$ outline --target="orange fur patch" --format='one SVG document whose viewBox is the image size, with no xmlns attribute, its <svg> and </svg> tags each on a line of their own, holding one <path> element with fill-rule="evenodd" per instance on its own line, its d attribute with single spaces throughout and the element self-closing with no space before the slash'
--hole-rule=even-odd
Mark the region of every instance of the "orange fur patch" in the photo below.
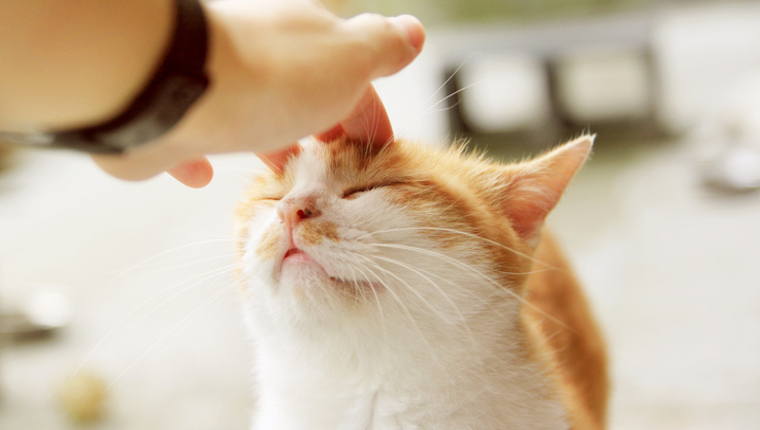
<svg viewBox="0 0 760 430">
<path fill-rule="evenodd" d="M 275 258 L 279 249 L 284 236 L 284 233 L 282 227 L 277 225 L 272 225 L 265 230 L 255 252 L 260 259 L 265 260 Z"/>
<path fill-rule="evenodd" d="M 600 430 L 605 428 L 609 387 L 606 348 L 602 335 L 593 317 L 588 303 L 570 267 L 551 236 L 545 233 L 535 254 L 537 260 L 556 268 L 535 273 L 529 276 L 525 299 L 535 307 L 523 306 L 522 316 L 530 337 L 554 374 L 564 401 L 571 417 L 574 430 Z"/>
<path fill-rule="evenodd" d="M 339 239 L 337 226 L 332 222 L 317 218 L 315 219 L 309 219 L 305 220 L 300 223 L 297 231 L 300 238 L 307 246 L 315 246 L 322 242 L 323 239 L 327 239 L 336 243 Z"/>
</svg>

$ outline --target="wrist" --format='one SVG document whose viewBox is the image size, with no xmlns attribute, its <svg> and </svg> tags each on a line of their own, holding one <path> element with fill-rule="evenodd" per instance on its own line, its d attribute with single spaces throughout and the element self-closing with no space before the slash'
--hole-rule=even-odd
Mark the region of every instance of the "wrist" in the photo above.
<svg viewBox="0 0 760 430">
<path fill-rule="evenodd" d="M 93 126 L 54 132 L 38 132 L 22 136 L 6 133 L 2 135 L 14 140 L 42 146 L 76 149 L 94 153 L 121 153 L 128 149 L 156 140 L 172 128 L 207 88 L 208 82 L 205 72 L 207 44 L 206 23 L 203 10 L 198 0 L 175 0 L 175 16 L 171 44 L 164 54 L 159 67 L 151 73 L 151 78 L 123 111 L 106 121 Z"/>
<path fill-rule="evenodd" d="M 97 72 L 97 78 L 100 82 L 98 86 L 102 88 L 102 96 L 94 99 L 95 105 L 88 119 L 84 118 L 77 124 L 70 124 L 67 128 L 90 125 L 101 124 L 117 116 L 127 108 L 148 84 L 160 66 L 170 46 L 176 23 L 176 5 L 174 0 L 139 0 L 137 1 L 118 1 L 112 3 L 123 3 L 128 8 L 138 6 L 136 10 L 129 16 L 129 21 L 116 37 L 119 51 L 113 52 L 112 65 L 109 69 Z M 105 23 L 100 31 L 104 34 L 113 33 L 118 30 L 105 28 Z M 91 72 L 92 79 L 96 79 L 96 74 Z M 114 16 L 119 17 L 117 12 L 113 11 Z"/>
<path fill-rule="evenodd" d="M 95 8 L 90 0 L 28 0 L 21 2 L 8 2 L 0 7 L 5 17 L 0 19 L 0 49 L 3 53 L 0 68 L 0 117 L 3 130 L 12 131 L 51 130 L 77 127 L 98 123 L 119 112 L 140 89 L 160 61 L 170 39 L 173 22 L 173 4 L 171 0 L 100 1 Z"/>
<path fill-rule="evenodd" d="M 245 9 L 241 10 L 240 2 L 214 2 L 203 5 L 206 17 L 208 49 L 205 70 L 211 84 L 201 98 L 195 103 L 172 131 L 167 133 L 166 140 L 181 141 L 196 155 L 249 149 L 253 142 L 269 141 L 261 131 L 272 108 L 269 80 L 272 70 L 268 46 L 264 42 L 263 27 L 257 17 L 248 16 Z M 245 132 L 243 136 L 236 133 Z"/>
</svg>

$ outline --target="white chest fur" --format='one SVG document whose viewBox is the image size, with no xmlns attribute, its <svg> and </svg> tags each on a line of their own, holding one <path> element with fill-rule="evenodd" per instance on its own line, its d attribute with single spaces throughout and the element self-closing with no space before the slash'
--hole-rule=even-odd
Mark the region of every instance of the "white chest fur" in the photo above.
<svg viewBox="0 0 760 430">
<path fill-rule="evenodd" d="M 423 327 L 427 340 L 420 339 L 417 332 L 402 324 L 388 324 L 381 335 L 360 323 L 338 332 L 319 326 L 274 328 L 278 323 L 260 325 L 261 320 L 276 321 L 276 316 L 259 314 L 260 318 L 252 315 L 255 337 L 255 387 L 257 402 L 252 430 L 396 430 L 430 429 L 441 430 L 482 429 L 557 430 L 569 428 L 564 409 L 537 364 L 530 363 L 518 349 L 517 334 L 506 330 L 501 339 L 489 339 L 484 330 L 492 331 L 491 323 L 472 318 L 469 331 L 476 341 L 463 340 L 464 333 L 446 326 L 438 330 Z"/>
</svg>

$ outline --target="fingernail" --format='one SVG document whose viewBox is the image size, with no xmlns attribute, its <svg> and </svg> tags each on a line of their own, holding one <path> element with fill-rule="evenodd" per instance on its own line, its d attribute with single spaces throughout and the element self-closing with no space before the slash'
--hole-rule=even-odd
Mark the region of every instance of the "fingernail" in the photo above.
<svg viewBox="0 0 760 430">
<path fill-rule="evenodd" d="M 421 51 L 425 41 L 425 31 L 420 21 L 415 17 L 411 15 L 402 15 L 389 18 L 394 24 L 399 26 L 404 29 L 411 44 L 417 51 Z"/>
</svg>

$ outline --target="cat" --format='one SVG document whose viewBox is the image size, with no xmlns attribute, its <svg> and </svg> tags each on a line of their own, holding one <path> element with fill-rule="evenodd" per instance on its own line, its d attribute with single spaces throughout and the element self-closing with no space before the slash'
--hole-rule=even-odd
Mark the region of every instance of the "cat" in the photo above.
<svg viewBox="0 0 760 430">
<path fill-rule="evenodd" d="M 438 149 L 399 139 L 385 145 L 363 145 L 343 139 L 308 145 L 281 170 L 264 172 L 255 180 L 238 208 L 236 234 L 240 262 L 239 283 L 253 339 L 255 390 L 254 430 L 565 429 L 604 429 L 608 386 L 605 345 L 574 276 L 550 236 L 541 232 L 545 218 L 591 151 L 593 137 L 583 136 L 531 161 L 502 165 L 465 152 L 460 146 Z"/>
</svg>

